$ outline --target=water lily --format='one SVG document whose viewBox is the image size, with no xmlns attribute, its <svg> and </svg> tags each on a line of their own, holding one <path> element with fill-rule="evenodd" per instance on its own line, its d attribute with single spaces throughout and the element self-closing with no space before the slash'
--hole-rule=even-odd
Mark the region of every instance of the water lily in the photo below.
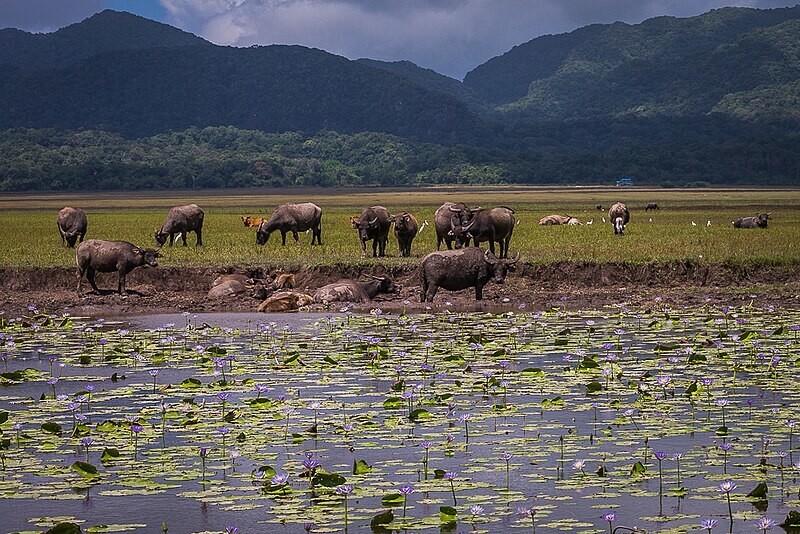
<svg viewBox="0 0 800 534">
<path fill-rule="evenodd" d="M 731 503 L 730 493 L 737 488 L 736 482 L 731 481 L 727 481 L 719 484 L 717 488 L 717 491 L 724 494 L 726 497 L 731 527 L 732 530 L 733 522 L 733 517 Z"/>
<path fill-rule="evenodd" d="M 713 519 L 703 519 L 700 523 L 700 529 L 706 529 L 708 534 L 711 534 L 712 530 L 717 526 L 719 520 Z"/>
<path fill-rule="evenodd" d="M 774 519 L 763 517 L 758 520 L 757 524 L 757 528 L 762 530 L 763 533 L 766 533 L 766 531 L 771 529 L 778 524 Z"/>
<path fill-rule="evenodd" d="M 607 522 L 608 522 L 609 526 L 609 533 L 611 534 L 613 531 L 613 522 L 616 521 L 617 517 L 616 513 L 612 512 L 609 512 L 602 515 L 602 519 Z"/>
<path fill-rule="evenodd" d="M 404 484 L 399 488 L 399 492 L 403 497 L 403 516 L 405 519 L 406 515 L 407 503 L 408 496 L 412 494 L 416 490 L 413 486 L 409 484 Z"/>
<path fill-rule="evenodd" d="M 354 490 L 354 486 L 349 484 L 341 485 L 336 487 L 335 492 L 340 495 L 344 496 L 344 530 L 346 534 L 348 531 L 348 497 L 352 492 Z"/>
</svg>

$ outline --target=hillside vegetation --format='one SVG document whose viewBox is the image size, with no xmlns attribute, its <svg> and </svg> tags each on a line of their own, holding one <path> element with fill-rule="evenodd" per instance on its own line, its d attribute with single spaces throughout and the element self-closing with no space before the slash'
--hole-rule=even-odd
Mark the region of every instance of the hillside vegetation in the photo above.
<svg viewBox="0 0 800 534">
<path fill-rule="evenodd" d="M 411 185 L 419 183 L 610 183 L 622 176 L 632 176 L 638 183 L 663 185 L 742 184 L 800 184 L 800 9 L 767 10 L 726 8 L 688 19 L 660 17 L 637 24 L 590 25 L 567 34 L 539 37 L 477 67 L 460 82 L 407 62 L 354 61 L 319 50 L 299 46 L 221 47 L 172 27 L 129 14 L 107 11 L 51 34 L 31 34 L 12 29 L 0 30 L 0 187 L 2 191 L 49 189 L 118 189 L 303 185 Z"/>
</svg>

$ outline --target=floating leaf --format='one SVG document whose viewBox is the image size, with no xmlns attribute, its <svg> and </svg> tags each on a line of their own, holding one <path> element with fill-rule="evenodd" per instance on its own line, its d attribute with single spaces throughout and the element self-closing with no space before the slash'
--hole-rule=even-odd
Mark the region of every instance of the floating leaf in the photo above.
<svg viewBox="0 0 800 534">
<path fill-rule="evenodd" d="M 416 422 L 422 420 L 431 419 L 431 413 L 423 408 L 419 408 L 412 411 L 409 415 L 409 421 Z"/>
<path fill-rule="evenodd" d="M 41 425 L 42 430 L 49 433 L 54 435 L 61 436 L 63 431 L 61 426 L 59 424 L 52 422 L 46 422 Z"/>
<path fill-rule="evenodd" d="M 108 447 L 104 449 L 100 460 L 104 463 L 112 461 L 120 458 L 120 453 L 118 449 Z"/>
<path fill-rule="evenodd" d="M 360 459 L 356 460 L 354 458 L 353 469 L 353 475 L 360 475 L 369 473 L 372 471 L 372 467 L 365 461 Z"/>
<path fill-rule="evenodd" d="M 407 403 L 405 400 L 399 397 L 390 397 L 383 402 L 384 409 L 397 409 L 405 407 Z"/>
<path fill-rule="evenodd" d="M 181 382 L 180 387 L 184 389 L 192 389 L 201 388 L 202 384 L 200 380 L 192 377 L 187 378 Z"/>
<path fill-rule="evenodd" d="M 313 478 L 313 483 L 316 485 L 320 485 L 326 487 L 335 487 L 340 485 L 345 484 L 346 480 L 343 476 L 333 473 L 318 472 Z"/>
<path fill-rule="evenodd" d="M 390 509 L 376 515 L 371 519 L 370 523 L 370 527 L 374 530 L 384 525 L 390 524 L 394 519 L 394 515 L 391 509 Z"/>
<path fill-rule="evenodd" d="M 640 461 L 636 461 L 633 465 L 630 472 L 630 476 L 634 477 L 635 476 L 642 476 L 646 474 L 646 468 Z"/>
<path fill-rule="evenodd" d="M 440 519 L 442 523 L 451 523 L 456 521 L 457 517 L 457 511 L 455 507 L 449 506 L 440 506 Z"/>
<path fill-rule="evenodd" d="M 98 476 L 98 472 L 96 467 L 91 464 L 85 462 L 79 461 L 75 461 L 71 466 L 72 469 L 78 472 L 81 476 L 89 478 L 93 477 Z"/>
<path fill-rule="evenodd" d="M 594 394 L 602 392 L 603 388 L 602 384 L 598 381 L 594 381 L 589 383 L 586 386 L 586 393 L 589 394 Z"/>
<path fill-rule="evenodd" d="M 747 497 L 762 500 L 767 500 L 768 496 L 768 487 L 766 482 L 760 482 L 754 489 L 747 494 Z"/>
<path fill-rule="evenodd" d="M 393 506 L 401 506 L 405 502 L 405 498 L 402 494 L 398 493 L 393 493 L 385 495 L 381 499 L 381 504 L 388 507 Z"/>
</svg>

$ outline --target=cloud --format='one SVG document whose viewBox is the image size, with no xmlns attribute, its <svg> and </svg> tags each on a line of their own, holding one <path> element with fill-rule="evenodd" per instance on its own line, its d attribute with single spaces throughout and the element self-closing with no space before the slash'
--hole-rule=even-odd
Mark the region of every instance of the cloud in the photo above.
<svg viewBox="0 0 800 534">
<path fill-rule="evenodd" d="M 102 0 L 0 0 L 0 28 L 6 28 L 10 27 L 24 29 L 31 32 L 49 32 L 84 19 L 103 9 L 106 2 Z"/>
<path fill-rule="evenodd" d="M 353 59 L 363 57 L 391 61 L 407 59 L 417 64 L 460 79 L 465 73 L 491 58 L 540 35 L 568 32 L 585 25 L 618 21 L 634 23 L 659 15 L 693 16 L 724 5 L 752 6 L 762 8 L 784 6 L 792 3 L 778 0 L 618 0 L 608 1 L 586 0 L 398 0 L 160 0 L 167 11 L 169 22 L 218 44 L 241 46 L 257 44 L 298 44 L 318 48 Z"/>
</svg>

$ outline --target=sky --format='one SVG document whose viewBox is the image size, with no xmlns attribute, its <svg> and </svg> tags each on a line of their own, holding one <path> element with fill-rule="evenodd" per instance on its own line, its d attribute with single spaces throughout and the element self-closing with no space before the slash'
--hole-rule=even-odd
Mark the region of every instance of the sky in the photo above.
<svg viewBox="0 0 800 534">
<path fill-rule="evenodd" d="M 667 15 L 679 17 L 695 16 L 716 8 L 727 6 L 770 8 L 795 6 L 799 0 L 413 0 L 0 0 L 0 28 L 12 27 L 31 32 L 50 32 L 85 19 L 104 9 L 126 11 L 188 31 L 216 44 L 245 47 L 253 45 L 294 44 L 317 48 L 352 59 L 364 57 L 387 61 L 407 60 L 460 80 L 468 72 L 488 60 L 541 35 L 565 33 L 592 23 L 611 23 L 617 21 L 635 24 L 656 16 Z"/>
</svg>

